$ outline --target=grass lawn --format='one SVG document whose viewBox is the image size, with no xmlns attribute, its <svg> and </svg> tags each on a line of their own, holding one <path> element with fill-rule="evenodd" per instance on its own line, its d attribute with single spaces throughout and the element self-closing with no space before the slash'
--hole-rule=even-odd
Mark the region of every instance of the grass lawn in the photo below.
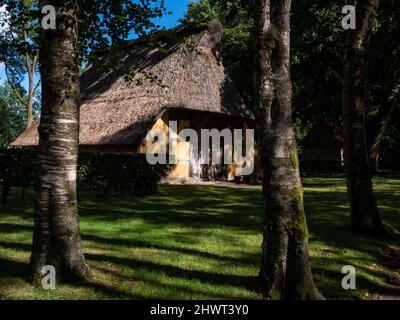
<svg viewBox="0 0 400 320">
<path fill-rule="evenodd" d="M 59 285 L 56 291 L 37 290 L 24 282 L 31 246 L 33 215 L 31 193 L 22 202 L 19 190 L 14 191 L 9 203 L 5 208 L 0 208 L 0 298 L 5 299 L 240 299 L 261 299 L 255 289 L 260 257 L 261 231 L 260 227 L 261 197 L 260 188 L 233 188 L 206 186 L 180 186 L 160 185 L 158 195 L 143 198 L 103 200 L 82 196 L 79 206 L 84 252 L 93 273 L 92 281 L 84 286 Z M 394 240 L 385 242 L 353 235 L 348 228 L 349 216 L 344 180 L 340 178 L 309 177 L 304 179 L 306 204 L 310 233 L 311 262 L 316 283 L 326 298 L 363 299 L 383 280 L 386 271 L 376 260 L 377 253 L 388 245 L 399 247 L 399 242 Z M 375 182 L 376 193 L 385 223 L 390 227 L 400 229 L 400 180 L 379 178 Z M 353 265 L 357 270 L 357 290 L 341 290 L 341 270 L 344 265 Z"/>
</svg>

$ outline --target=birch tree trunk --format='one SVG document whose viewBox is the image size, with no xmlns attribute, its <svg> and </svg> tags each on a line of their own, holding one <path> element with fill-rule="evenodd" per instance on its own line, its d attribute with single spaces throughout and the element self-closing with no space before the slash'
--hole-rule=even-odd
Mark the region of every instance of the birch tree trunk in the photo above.
<svg viewBox="0 0 400 320">
<path fill-rule="evenodd" d="M 28 71 L 29 87 L 28 92 L 27 111 L 27 121 L 26 130 L 30 128 L 32 126 L 33 120 L 33 110 L 34 90 L 34 70 L 33 68 L 33 72 Z"/>
<path fill-rule="evenodd" d="M 255 68 L 255 96 L 259 134 L 262 153 L 264 212 L 263 216 L 264 234 L 262 248 L 262 258 L 260 278 L 264 287 L 266 297 L 270 299 L 317 299 L 322 298 L 313 281 L 309 260 L 308 233 L 303 200 L 303 191 L 300 175 L 297 149 L 292 124 L 292 87 L 290 69 L 290 20 L 291 0 L 257 0 L 256 9 L 256 50 L 257 54 Z"/>
<path fill-rule="evenodd" d="M 27 121 L 26 130 L 30 128 L 32 126 L 33 122 L 33 104 L 35 93 L 35 85 L 34 80 L 36 69 L 37 60 L 37 56 L 35 55 L 31 57 L 28 53 L 25 54 L 24 63 L 25 67 L 28 74 L 28 83 L 29 88 L 28 91 L 27 112 Z M 29 42 L 29 38 L 26 30 L 27 28 L 28 27 L 24 26 L 25 30 L 24 31 L 24 37 L 25 41 Z"/>
<path fill-rule="evenodd" d="M 40 140 L 39 145 L 40 179 L 37 186 L 32 256 L 30 262 L 30 280 L 37 283 L 41 280 L 40 271 L 44 265 L 51 265 L 56 268 L 58 280 L 74 282 L 86 280 L 89 271 L 82 253 L 77 207 L 76 183 L 79 129 L 79 114 L 80 94 L 78 54 L 77 42 L 78 38 L 78 0 L 48 0 L 40 2 L 41 6 L 52 5 L 56 8 L 57 16 L 57 30 L 43 30 L 41 37 L 40 64 L 40 69 L 42 80 L 42 106 L 41 121 L 39 130 Z"/>
<path fill-rule="evenodd" d="M 365 84 L 366 52 L 370 33 L 378 10 L 379 0 L 363 0 L 358 2 L 357 7 L 357 28 L 354 30 L 348 30 L 345 53 L 343 87 L 343 108 L 345 139 L 345 163 L 347 179 L 347 187 L 351 210 L 351 225 L 354 232 L 377 235 L 383 234 L 384 230 L 380 217 L 376 201 L 373 192 L 373 188 L 368 158 L 366 134 Z"/>
</svg>

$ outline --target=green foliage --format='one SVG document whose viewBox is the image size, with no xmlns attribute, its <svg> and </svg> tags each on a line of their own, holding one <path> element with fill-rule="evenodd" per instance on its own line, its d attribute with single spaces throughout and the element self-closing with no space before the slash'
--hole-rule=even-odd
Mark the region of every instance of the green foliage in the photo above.
<svg viewBox="0 0 400 320">
<path fill-rule="evenodd" d="M 6 147 L 24 130 L 26 118 L 25 107 L 15 96 L 15 95 L 8 85 L 0 86 L 0 148 Z"/>
<path fill-rule="evenodd" d="M 253 54 L 253 37 L 252 33 L 253 27 L 253 14 L 254 0 L 230 0 L 226 1 L 218 0 L 202 0 L 197 2 L 190 2 L 186 16 L 180 21 L 184 24 L 189 24 L 203 23 L 218 18 L 224 27 L 224 36 L 222 42 L 223 60 L 228 73 L 238 88 L 250 109 L 252 105 L 252 80 Z"/>
<path fill-rule="evenodd" d="M 38 3 L 38 0 L 6 0 L 1 3 L 6 6 L 6 11 L 0 12 L 0 27 L 2 31 L 0 34 L 0 62 L 4 63 L 5 72 L 7 77 L 7 81 L 13 89 L 22 103 L 28 104 L 23 87 L 23 82 L 30 72 L 33 77 L 38 70 L 39 40 L 40 29 Z M 38 88 L 37 86 L 34 91 L 34 95 Z"/>
<path fill-rule="evenodd" d="M 293 2 L 291 35 L 292 43 L 292 69 L 294 112 L 294 123 L 296 138 L 300 142 L 313 125 L 319 122 L 328 121 L 340 126 L 342 122 L 342 64 L 346 34 L 341 26 L 341 9 L 344 5 L 354 3 L 354 1 L 299 0 Z M 210 0 L 202 0 L 190 4 L 186 15 L 182 22 L 191 24 L 218 17 L 224 26 L 223 53 L 225 67 L 251 110 L 253 105 L 252 101 L 253 34 L 254 1 L 242 0 L 232 1 Z M 384 100 L 399 99 L 400 82 L 400 2 L 396 0 L 381 1 L 377 22 L 374 27 L 368 54 L 368 65 L 366 81 L 368 111 L 378 109 Z M 382 152 L 386 163 L 394 163 L 397 159 L 398 150 L 397 137 L 399 118 L 396 117 L 386 135 Z"/>
<path fill-rule="evenodd" d="M 341 123 L 341 97 L 342 83 L 341 79 L 342 69 L 342 59 L 344 51 L 344 33 L 340 23 L 342 17 L 341 11 L 344 1 L 335 2 L 322 0 L 312 1 L 300 0 L 293 2 L 292 27 L 292 73 L 294 101 L 294 115 L 297 123 L 304 129 L 315 123 L 332 119 L 336 123 Z"/>
<path fill-rule="evenodd" d="M 180 20 L 181 23 L 185 25 L 198 24 L 198 23 L 210 21 L 218 17 L 218 13 L 216 12 L 215 8 L 209 1 L 205 0 L 201 0 L 199 1 L 191 1 L 188 5 L 187 11 L 183 19 Z"/>
<path fill-rule="evenodd" d="M 303 124 L 301 119 L 297 117 L 296 117 L 293 122 L 293 128 L 296 140 L 298 141 L 302 141 L 306 136 L 311 129 L 313 124 L 307 121 L 305 126 L 304 124 Z M 300 149 L 297 151 L 301 152 L 301 146 L 299 143 L 298 148 Z"/>
<path fill-rule="evenodd" d="M 82 65 L 91 62 L 96 63 L 105 52 L 118 53 L 120 47 L 126 45 L 126 40 L 134 34 L 139 37 L 157 30 L 161 27 L 152 21 L 168 13 L 165 7 L 164 0 L 140 1 L 122 0 L 118 1 L 100 0 L 79 0 L 80 14 L 78 18 L 79 26 L 79 49 Z M 38 0 L 5 0 L 0 3 L 6 6 L 7 10 L 0 14 L 0 62 L 5 63 L 8 80 L 15 90 L 20 91 L 28 69 L 39 71 L 37 67 L 40 44 L 41 14 Z M 106 65 L 110 68 L 118 68 L 117 61 L 109 61 Z M 105 67 L 105 61 L 100 64 Z"/>
<path fill-rule="evenodd" d="M 167 175 L 168 167 L 161 165 L 149 165 L 144 154 L 123 154 L 81 153 L 79 157 L 78 182 L 80 186 L 88 186 L 95 191 L 100 196 L 106 197 L 111 196 L 115 196 L 119 197 L 145 195 L 154 193 L 157 189 L 157 184 L 161 179 Z"/>
<path fill-rule="evenodd" d="M 0 150 L 0 178 L 5 180 L 13 186 L 19 187 L 24 190 L 32 185 L 37 175 L 38 169 L 37 164 L 37 150 L 29 149 L 18 149 L 14 148 L 12 149 L 6 149 Z"/>
<path fill-rule="evenodd" d="M 92 153 L 82 153 L 79 155 L 78 168 L 78 185 L 83 188 L 88 188 L 95 191 L 99 196 L 104 197 L 112 196 L 117 197 L 147 195 L 156 192 L 159 180 L 168 174 L 168 166 L 160 165 L 149 165 L 144 154 L 114 154 Z M 39 171 L 37 159 L 38 151 L 37 149 L 16 148 L 0 150 L 0 179 L 6 179 L 12 186 L 24 188 L 31 186 L 39 175 Z"/>
<path fill-rule="evenodd" d="M 294 90 L 294 105 L 295 117 L 304 129 L 315 123 L 328 120 L 338 125 L 342 123 L 342 65 L 346 32 L 340 26 L 341 16 L 341 7 L 349 2 L 347 1 L 328 2 L 324 0 L 311 1 L 302 0 L 293 2 L 292 29 L 292 74 Z M 378 109 L 385 101 L 389 101 L 398 97 L 400 84 L 400 53 L 400 2 L 395 0 L 389 0 L 380 2 L 378 17 L 373 29 L 368 49 L 366 83 L 367 112 Z M 387 133 L 387 140 L 393 140 L 394 131 L 389 129 Z"/>
<path fill-rule="evenodd" d="M 151 34 L 160 29 L 160 26 L 154 23 L 154 19 L 159 18 L 164 15 L 170 13 L 165 9 L 165 0 L 140 1 L 122 0 L 118 1 L 100 0 L 82 0 L 78 2 L 80 6 L 79 26 L 80 34 L 79 33 L 80 53 L 82 62 L 96 62 L 106 51 L 111 56 L 119 52 L 120 47 L 126 45 L 126 40 L 130 38 L 133 32 L 138 37 L 142 37 L 148 34 Z M 116 68 L 117 61 L 111 61 L 110 67 Z"/>
<path fill-rule="evenodd" d="M 297 126 L 297 137 L 301 139 L 313 123 L 322 119 L 331 118 L 339 119 L 341 112 L 341 78 L 342 68 L 341 61 L 343 53 L 343 31 L 340 24 L 341 18 L 341 6 L 344 2 L 335 3 L 322 0 L 312 1 L 300 0 L 293 2 L 292 27 L 292 69 L 295 109 L 295 122 Z M 191 23 L 196 20 L 203 20 L 206 13 L 211 11 L 220 19 L 225 28 L 225 35 L 223 42 L 224 65 L 245 99 L 250 109 L 252 108 L 252 97 L 253 93 L 252 74 L 254 54 L 253 49 L 254 1 L 243 0 L 235 1 L 203 0 L 190 5 L 184 22 Z M 205 10 L 208 6 L 213 9 Z M 209 19 L 215 17 L 210 15 Z"/>
<path fill-rule="evenodd" d="M 134 32 L 138 37 L 142 36 L 159 28 L 152 20 L 168 13 L 165 7 L 164 0 L 140 1 L 123 0 L 119 1 L 99 0 L 79 0 L 80 9 L 79 24 L 80 52 L 82 58 L 88 57 L 91 53 L 120 45 Z M 30 55 L 37 55 L 40 45 L 39 37 L 41 25 L 40 22 L 41 14 L 38 0 L 4 0 L 1 4 L 7 6 L 8 13 L 4 13 L 0 18 L 0 25 L 5 24 L 9 25 L 8 32 L 2 34 L 2 48 L 7 48 L 13 52 L 23 56 L 27 53 Z M 12 37 L 11 30 L 18 36 Z M 24 32 L 28 33 L 26 38 Z"/>
<path fill-rule="evenodd" d="M 38 0 L 4 0 L 1 4 L 5 6 L 6 10 L 0 13 L 0 29 L 2 26 L 2 31 L 0 34 L 0 42 L 1 52 L 0 57 L 7 65 L 11 69 L 10 72 L 13 72 L 12 68 L 16 68 L 15 79 L 20 83 L 22 75 L 19 73 L 17 68 L 23 68 L 25 63 L 24 59 L 27 57 L 31 58 L 38 55 L 39 51 L 39 37 L 40 29 L 38 3 Z"/>
<path fill-rule="evenodd" d="M 380 2 L 378 17 L 374 27 L 367 59 L 368 63 L 367 74 L 368 109 L 372 110 L 382 105 L 383 101 L 389 101 L 400 98 L 400 6 L 400 2 L 396 0 L 388 0 Z"/>
</svg>

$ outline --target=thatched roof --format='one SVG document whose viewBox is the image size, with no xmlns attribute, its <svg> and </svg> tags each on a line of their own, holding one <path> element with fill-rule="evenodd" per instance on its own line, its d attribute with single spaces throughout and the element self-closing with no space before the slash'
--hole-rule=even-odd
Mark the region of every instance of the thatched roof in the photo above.
<svg viewBox="0 0 400 320">
<path fill-rule="evenodd" d="M 143 49 L 143 41 L 138 40 L 133 42 L 120 52 L 120 60 L 126 69 L 132 72 L 132 81 L 126 81 L 123 75 L 115 71 L 107 72 L 102 68 L 90 66 L 84 71 L 81 78 L 80 139 L 80 145 L 128 145 L 137 144 L 160 116 L 170 108 L 179 108 L 223 114 L 252 119 L 252 115 L 247 111 L 237 90 L 227 75 L 218 58 L 218 52 L 222 35 L 222 26 L 218 23 L 213 23 L 207 28 L 180 28 L 174 31 L 175 37 L 162 37 L 163 49 Z M 30 129 L 23 133 L 12 145 L 17 146 L 31 146 L 38 145 L 38 120 Z"/>
</svg>

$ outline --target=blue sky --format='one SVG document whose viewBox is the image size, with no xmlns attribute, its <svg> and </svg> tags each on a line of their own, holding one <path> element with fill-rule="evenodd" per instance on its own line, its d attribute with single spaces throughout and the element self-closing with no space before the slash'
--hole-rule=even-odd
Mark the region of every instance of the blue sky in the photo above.
<svg viewBox="0 0 400 320">
<path fill-rule="evenodd" d="M 172 15 L 162 17 L 160 20 L 160 25 L 165 26 L 168 28 L 172 27 L 177 25 L 177 21 L 181 18 L 182 18 L 186 10 L 187 6 L 190 1 L 191 0 L 166 0 L 165 2 L 168 9 L 168 10 L 172 12 Z"/>
<path fill-rule="evenodd" d="M 167 0 L 165 1 L 167 9 L 172 12 L 172 13 L 173 14 L 164 16 L 158 20 L 157 19 L 157 23 L 163 27 L 171 28 L 177 25 L 178 24 L 178 20 L 182 18 L 186 10 L 187 6 L 190 1 L 191 0 Z M 0 66 L 0 84 L 3 84 L 5 77 L 4 71 L 4 67 Z"/>
</svg>

